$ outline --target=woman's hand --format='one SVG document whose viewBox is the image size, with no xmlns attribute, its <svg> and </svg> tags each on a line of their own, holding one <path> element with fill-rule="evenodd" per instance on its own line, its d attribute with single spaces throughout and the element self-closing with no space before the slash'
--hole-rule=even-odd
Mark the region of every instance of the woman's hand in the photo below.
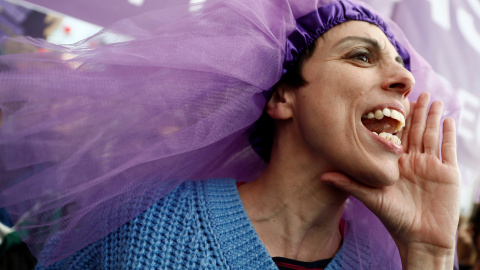
<svg viewBox="0 0 480 270">
<path fill-rule="evenodd" d="M 460 205 L 460 174 L 457 163 L 456 150 L 455 127 L 453 119 L 446 119 L 443 124 L 443 139 L 441 147 L 441 159 L 439 149 L 440 121 L 443 108 L 442 102 L 434 102 L 428 112 L 429 93 L 423 93 L 416 102 L 411 103 L 411 112 L 402 136 L 402 142 L 405 151 L 399 159 L 399 166 L 400 174 L 399 179 L 394 185 L 380 188 L 374 188 L 366 186 L 341 173 L 328 173 L 323 175 L 321 180 L 329 183 L 353 195 L 365 204 L 372 212 L 376 214 L 392 235 L 399 249 L 404 268 L 413 269 L 452 269 L 455 246 L 455 236 L 458 222 Z"/>
</svg>

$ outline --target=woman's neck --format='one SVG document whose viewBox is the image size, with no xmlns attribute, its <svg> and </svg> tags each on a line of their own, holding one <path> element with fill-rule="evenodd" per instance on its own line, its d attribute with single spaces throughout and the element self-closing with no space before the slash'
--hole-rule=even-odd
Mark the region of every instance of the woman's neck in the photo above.
<svg viewBox="0 0 480 270">
<path fill-rule="evenodd" d="M 342 237 L 339 229 L 339 225 L 344 205 L 348 195 L 331 186 L 322 183 L 318 180 L 323 170 L 317 166 L 311 170 L 298 160 L 285 162 L 275 160 L 270 162 L 269 166 L 261 176 L 254 181 L 240 186 L 239 193 L 247 213 L 256 231 L 267 250 L 272 257 L 280 256 L 303 261 L 314 261 L 322 259 L 332 258 L 339 248 L 341 244 Z"/>
</svg>

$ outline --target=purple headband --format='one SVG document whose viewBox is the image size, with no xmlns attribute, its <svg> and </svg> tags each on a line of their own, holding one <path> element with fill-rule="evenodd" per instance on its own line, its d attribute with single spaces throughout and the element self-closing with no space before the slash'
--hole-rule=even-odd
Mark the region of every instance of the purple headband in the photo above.
<svg viewBox="0 0 480 270">
<path fill-rule="evenodd" d="M 335 26 L 350 20 L 365 21 L 376 25 L 382 30 L 403 59 L 406 68 L 410 71 L 410 57 L 408 51 L 397 42 L 393 34 L 388 28 L 384 21 L 377 15 L 358 3 L 346 0 L 332 3 L 321 7 L 296 20 L 296 26 L 294 31 L 288 37 L 286 45 L 286 51 L 283 69 L 283 75 L 291 68 L 298 59 L 311 45 L 314 41 L 330 29 Z"/>
</svg>

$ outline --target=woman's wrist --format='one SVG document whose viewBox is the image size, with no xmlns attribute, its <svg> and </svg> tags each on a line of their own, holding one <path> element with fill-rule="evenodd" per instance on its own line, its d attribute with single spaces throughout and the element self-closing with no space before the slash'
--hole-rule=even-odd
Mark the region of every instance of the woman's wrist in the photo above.
<svg viewBox="0 0 480 270">
<path fill-rule="evenodd" d="M 399 248 L 403 269 L 445 269 L 452 270 L 454 263 L 455 245 L 451 248 L 433 246 L 428 244 L 418 243 L 413 243 Z"/>
</svg>

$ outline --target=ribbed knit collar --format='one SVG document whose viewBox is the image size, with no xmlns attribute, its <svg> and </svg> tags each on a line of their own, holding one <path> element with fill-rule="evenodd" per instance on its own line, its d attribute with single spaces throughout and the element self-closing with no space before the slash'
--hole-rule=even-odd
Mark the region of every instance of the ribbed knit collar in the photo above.
<svg viewBox="0 0 480 270">
<path fill-rule="evenodd" d="M 213 180 L 203 181 L 203 185 L 206 203 L 209 210 L 208 214 L 212 223 L 213 232 L 218 238 L 219 243 L 226 257 L 233 269 L 267 269 L 278 270 L 263 244 L 259 238 L 249 219 L 239 196 L 235 180 L 231 179 Z M 325 270 L 340 269 L 342 258 L 342 252 L 340 250 L 329 265 Z"/>
</svg>

